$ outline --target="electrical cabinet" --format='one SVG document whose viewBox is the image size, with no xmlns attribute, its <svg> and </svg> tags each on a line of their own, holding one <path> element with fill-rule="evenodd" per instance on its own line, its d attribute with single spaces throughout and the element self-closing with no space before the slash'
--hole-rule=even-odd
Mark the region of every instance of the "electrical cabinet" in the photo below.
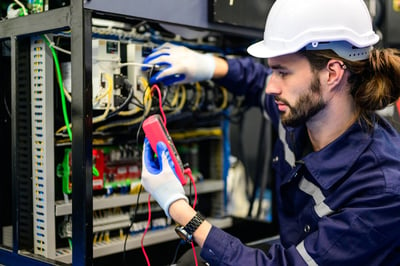
<svg viewBox="0 0 400 266">
<path fill-rule="evenodd" d="M 226 47 L 233 54 L 238 54 L 254 39 L 262 35 L 258 29 L 253 29 L 214 24 L 207 19 L 209 10 L 206 1 L 135 1 L 120 0 L 116 2 L 71 0 L 44 12 L 0 21 L 0 43 L 11 70 L 6 78 L 9 82 L 11 153 L 10 173 L 12 209 L 12 221 L 2 221 L 2 236 L 4 248 L 0 248 L 0 263 L 24 265 L 46 264 L 53 265 L 61 264 L 87 265 L 97 258 L 140 248 L 140 240 L 146 219 L 132 223 L 132 213 L 136 206 L 146 206 L 149 194 L 133 192 L 140 177 L 140 159 L 136 149 L 143 139 L 140 129 L 140 122 L 148 113 L 157 112 L 156 105 L 140 99 L 151 98 L 143 87 L 145 82 L 139 68 L 130 62 L 140 63 L 144 55 L 162 40 L 177 40 L 175 36 L 161 35 L 148 37 L 149 28 L 143 26 L 156 24 L 171 31 L 190 29 L 197 39 L 183 40 L 194 48 L 199 41 L 204 47 L 208 46 L 220 53 Z M 214 87 L 211 83 L 172 88 L 165 98 L 169 129 L 184 160 L 189 162 L 193 172 L 197 174 L 197 189 L 202 210 L 216 226 L 224 228 L 231 226 L 232 220 L 225 216 L 225 178 L 227 170 L 228 141 L 225 107 L 230 99 L 224 88 Z M 145 235 L 145 244 L 151 246 L 176 239 L 171 223 L 153 203 L 155 218 L 152 225 L 160 230 L 152 230 Z M 136 109 L 142 110 L 128 119 L 121 119 L 123 111 Z M 220 37 L 226 33 L 239 42 L 235 45 Z M 176 5 L 188 12 L 175 13 Z M 193 193 L 191 185 L 186 188 L 189 197 Z M 182 106 L 193 108 L 182 112 Z M 201 103 L 203 109 L 195 112 Z M 200 86 L 209 88 L 206 93 Z M 64 51 L 55 51 L 62 46 Z M 112 24 L 100 25 L 105 21 Z"/>
</svg>

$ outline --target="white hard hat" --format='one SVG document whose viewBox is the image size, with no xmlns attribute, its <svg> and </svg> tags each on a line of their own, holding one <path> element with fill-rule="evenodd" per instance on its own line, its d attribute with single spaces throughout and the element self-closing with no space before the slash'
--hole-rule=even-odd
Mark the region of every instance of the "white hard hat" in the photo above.
<svg viewBox="0 0 400 266">
<path fill-rule="evenodd" d="M 248 53 L 256 57 L 263 58 L 269 58 L 294 53 L 302 49 L 313 50 L 332 49 L 342 57 L 353 61 L 367 59 L 368 57 L 370 48 L 379 41 L 379 36 L 373 31 L 371 17 L 364 0 L 276 0 L 269 13 L 267 19 L 264 34 L 264 40 L 254 44 L 248 48 Z"/>
</svg>

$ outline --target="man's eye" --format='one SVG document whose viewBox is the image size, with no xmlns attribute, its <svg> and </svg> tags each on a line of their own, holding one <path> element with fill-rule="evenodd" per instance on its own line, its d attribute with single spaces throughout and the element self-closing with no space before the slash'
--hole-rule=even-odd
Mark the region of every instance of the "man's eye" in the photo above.
<svg viewBox="0 0 400 266">
<path fill-rule="evenodd" d="M 284 77 L 288 74 L 285 72 L 284 72 L 279 71 L 278 74 L 280 77 Z"/>
</svg>

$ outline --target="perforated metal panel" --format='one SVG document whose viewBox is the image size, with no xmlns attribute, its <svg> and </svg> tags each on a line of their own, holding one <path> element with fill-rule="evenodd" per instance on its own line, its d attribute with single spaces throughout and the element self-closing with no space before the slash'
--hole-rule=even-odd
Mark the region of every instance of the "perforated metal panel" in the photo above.
<svg viewBox="0 0 400 266">
<path fill-rule="evenodd" d="M 55 251 L 56 247 L 55 243 L 54 194 L 54 157 L 53 116 L 54 112 L 53 101 L 53 81 L 52 76 L 53 62 L 49 52 L 46 52 L 47 47 L 45 41 L 39 36 L 31 38 L 31 103 L 32 143 L 32 166 L 33 216 L 34 242 L 34 253 L 42 255 L 48 258 L 55 258 Z"/>
</svg>

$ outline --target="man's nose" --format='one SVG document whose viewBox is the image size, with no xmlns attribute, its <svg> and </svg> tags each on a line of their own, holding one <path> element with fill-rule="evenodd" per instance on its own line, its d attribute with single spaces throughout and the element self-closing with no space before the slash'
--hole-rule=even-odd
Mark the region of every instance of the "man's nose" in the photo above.
<svg viewBox="0 0 400 266">
<path fill-rule="evenodd" d="M 268 76 L 266 85 L 265 92 L 267 94 L 275 95 L 279 95 L 281 92 L 279 84 L 273 74 L 272 74 Z"/>
</svg>

